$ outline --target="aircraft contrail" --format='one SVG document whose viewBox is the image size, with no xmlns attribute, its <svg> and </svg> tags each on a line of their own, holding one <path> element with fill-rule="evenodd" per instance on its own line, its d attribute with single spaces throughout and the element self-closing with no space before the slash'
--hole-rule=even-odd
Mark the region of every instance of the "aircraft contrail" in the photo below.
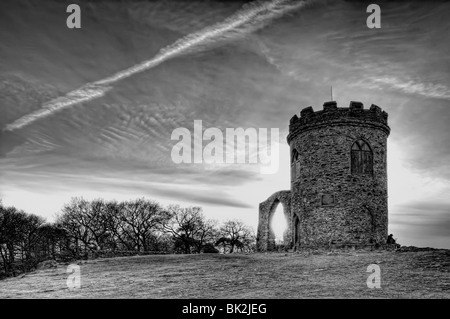
<svg viewBox="0 0 450 319">
<path fill-rule="evenodd" d="M 282 16 L 288 12 L 301 8 L 315 0 L 274 0 L 265 2 L 257 1 L 244 6 L 243 8 L 223 21 L 207 27 L 199 31 L 190 34 L 178 40 L 172 44 L 160 50 L 152 59 L 144 61 L 104 79 L 94 82 L 88 83 L 77 89 L 68 93 L 64 96 L 54 99 L 44 104 L 41 109 L 26 115 L 7 125 L 4 130 L 10 131 L 21 128 L 37 120 L 48 116 L 62 109 L 82 102 L 86 102 L 102 96 L 108 91 L 112 89 L 111 84 L 128 77 L 139 72 L 145 71 L 158 65 L 169 59 L 185 54 L 205 49 L 207 45 L 230 39 L 235 39 L 262 28 L 268 24 L 274 19 Z"/>
</svg>

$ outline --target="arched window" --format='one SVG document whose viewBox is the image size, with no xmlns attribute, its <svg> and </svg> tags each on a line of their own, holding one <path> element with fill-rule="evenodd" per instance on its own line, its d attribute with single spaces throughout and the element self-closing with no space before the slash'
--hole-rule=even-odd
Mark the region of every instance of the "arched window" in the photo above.
<svg viewBox="0 0 450 319">
<path fill-rule="evenodd" d="M 292 152 L 291 157 L 291 175 L 292 181 L 294 181 L 299 178 L 300 174 L 300 157 L 298 152 L 295 148 Z"/>
<path fill-rule="evenodd" d="M 351 150 L 351 174 L 373 174 L 373 154 L 371 149 L 369 145 L 364 141 L 362 140 L 358 140 L 353 143 Z"/>
</svg>

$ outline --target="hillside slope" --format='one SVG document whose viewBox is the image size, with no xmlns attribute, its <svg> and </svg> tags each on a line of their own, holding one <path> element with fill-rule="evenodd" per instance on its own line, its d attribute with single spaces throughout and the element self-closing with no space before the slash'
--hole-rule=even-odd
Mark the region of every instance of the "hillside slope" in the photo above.
<svg viewBox="0 0 450 319">
<path fill-rule="evenodd" d="M 396 252 L 392 251 L 349 251 L 305 253 L 236 254 L 230 255 L 211 254 L 189 255 L 156 255 L 102 259 L 79 262 L 81 274 L 81 289 L 70 291 L 67 287 L 67 265 L 60 264 L 55 268 L 43 269 L 21 276 L 0 281 L 0 298 L 450 298 L 450 250 L 429 250 Z M 381 271 L 381 288 L 368 289 L 366 281 L 369 275 L 366 268 L 371 264 L 379 264 Z"/>
</svg>

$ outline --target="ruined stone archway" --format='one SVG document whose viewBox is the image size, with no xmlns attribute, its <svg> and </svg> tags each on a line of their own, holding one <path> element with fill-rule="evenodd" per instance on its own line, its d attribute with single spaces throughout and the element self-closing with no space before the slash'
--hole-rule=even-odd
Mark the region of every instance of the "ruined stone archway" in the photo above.
<svg viewBox="0 0 450 319">
<path fill-rule="evenodd" d="M 286 248 L 291 248 L 292 244 L 292 229 L 291 206 L 291 191 L 279 191 L 270 196 L 267 200 L 259 204 L 259 220 L 257 238 L 257 251 L 269 251 L 275 249 L 275 235 L 270 227 L 270 223 L 277 207 L 281 202 L 287 223 L 287 228 L 284 234 L 284 244 Z"/>
</svg>

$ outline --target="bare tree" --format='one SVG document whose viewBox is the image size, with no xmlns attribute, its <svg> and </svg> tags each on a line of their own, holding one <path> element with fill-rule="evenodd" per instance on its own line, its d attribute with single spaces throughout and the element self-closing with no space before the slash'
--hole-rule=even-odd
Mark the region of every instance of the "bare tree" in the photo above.
<svg viewBox="0 0 450 319">
<path fill-rule="evenodd" d="M 149 251 L 149 243 L 154 232 L 160 228 L 165 217 L 165 216 L 162 212 L 161 206 L 156 202 L 143 199 L 137 199 L 137 200 L 125 202 L 121 207 L 119 218 L 122 223 L 122 230 L 133 243 L 133 245 L 137 251 Z"/>
<path fill-rule="evenodd" d="M 0 205 L 0 255 L 2 260 L 4 271 L 7 274 L 12 273 L 14 276 L 15 274 L 14 264 L 16 256 L 16 246 L 23 238 L 22 230 L 21 228 L 24 222 L 25 214 L 12 207 L 6 208 Z"/>
<path fill-rule="evenodd" d="M 229 252 L 232 253 L 234 252 L 236 248 L 242 251 L 246 250 L 250 250 L 255 240 L 254 233 L 252 229 L 239 220 L 229 220 L 224 223 L 220 229 L 220 239 L 216 243 L 217 245 L 221 244 L 229 247 Z"/>
<path fill-rule="evenodd" d="M 39 230 L 45 220 L 35 215 L 28 214 L 13 207 L 4 207 L 0 204 L 0 261 L 4 274 L 8 275 L 12 274 L 14 276 L 18 273 L 32 269 L 36 265 L 39 260 L 40 256 L 39 244 L 41 240 L 41 234 Z"/>
<path fill-rule="evenodd" d="M 170 205 L 165 212 L 166 216 L 163 222 L 163 229 L 173 236 L 175 249 L 180 249 L 184 253 L 189 254 L 193 252 L 200 252 L 202 247 L 204 246 L 206 242 L 215 236 L 215 231 L 214 222 L 205 220 L 200 207 L 192 207 L 182 208 L 177 205 Z"/>
<path fill-rule="evenodd" d="M 219 232 L 215 225 L 219 224 L 214 220 L 204 220 L 199 224 L 198 231 L 195 236 L 195 240 L 194 244 L 196 248 L 196 252 L 201 252 L 203 248 L 206 244 L 211 243 L 213 244 L 216 240 L 219 234 Z"/>
<path fill-rule="evenodd" d="M 90 203 L 82 198 L 72 198 L 71 202 L 63 207 L 62 214 L 57 217 L 57 223 L 66 230 L 68 235 L 73 241 L 75 252 L 77 256 L 80 254 L 80 250 L 84 250 L 85 255 L 90 250 L 95 250 L 98 246 L 94 233 L 90 224 L 92 216 L 90 213 Z"/>
</svg>

